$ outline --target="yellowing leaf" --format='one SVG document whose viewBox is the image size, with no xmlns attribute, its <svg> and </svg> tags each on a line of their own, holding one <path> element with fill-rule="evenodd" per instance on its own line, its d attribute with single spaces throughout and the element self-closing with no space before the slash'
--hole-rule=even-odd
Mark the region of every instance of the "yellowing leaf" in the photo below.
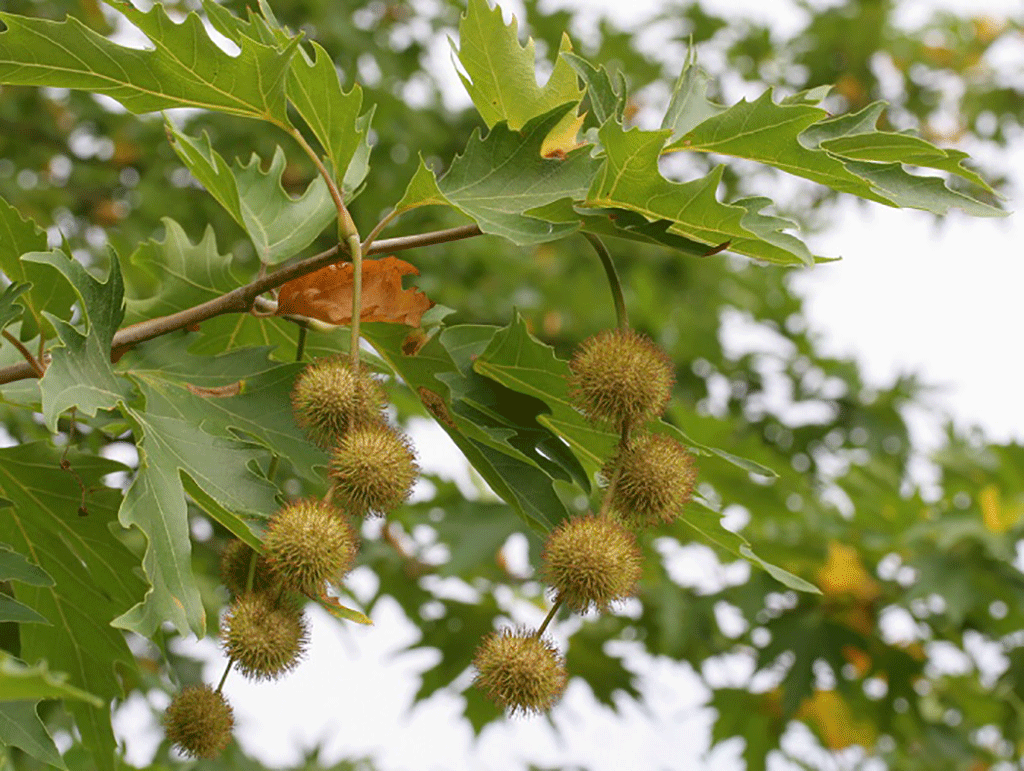
<svg viewBox="0 0 1024 771">
<path fill-rule="evenodd" d="M 402 275 L 418 275 L 419 271 L 413 265 L 392 256 L 379 260 L 364 260 L 360 319 L 365 322 L 382 322 L 399 323 L 414 327 L 419 326 L 421 317 L 434 303 L 419 290 L 402 288 Z M 352 314 L 353 267 L 350 263 L 339 262 L 285 283 L 279 291 L 277 315 L 296 314 L 338 325 L 351 323 Z"/>
<path fill-rule="evenodd" d="M 835 541 L 829 541 L 827 561 L 818 572 L 818 584 L 825 595 L 850 595 L 864 602 L 869 602 L 877 598 L 881 591 L 877 581 L 866 571 L 855 548 Z"/>
<path fill-rule="evenodd" d="M 872 746 L 877 738 L 877 734 L 871 722 L 866 720 L 855 720 L 853 713 L 846 701 L 835 691 L 816 691 L 813 696 L 804 701 L 797 713 L 797 717 L 815 726 L 825 746 L 832 750 L 839 750 L 855 745 Z"/>
<path fill-rule="evenodd" d="M 995 533 L 1005 533 L 1018 523 L 1024 513 L 1024 505 L 1007 506 L 1003 504 L 998 486 L 991 484 L 984 487 L 979 494 L 979 504 L 981 509 L 983 522 L 987 529 Z"/>
</svg>

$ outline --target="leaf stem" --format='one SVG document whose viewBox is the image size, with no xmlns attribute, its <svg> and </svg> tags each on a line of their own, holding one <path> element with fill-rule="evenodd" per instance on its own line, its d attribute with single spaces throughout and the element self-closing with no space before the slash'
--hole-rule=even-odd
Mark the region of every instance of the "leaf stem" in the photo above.
<svg viewBox="0 0 1024 771">
<path fill-rule="evenodd" d="M 392 209 L 372 230 L 362 245 L 362 249 L 365 254 L 382 230 L 396 218 L 402 212 L 397 209 Z"/>
<path fill-rule="evenodd" d="M 216 689 L 216 693 L 221 693 L 223 686 L 232 667 L 234 663 L 234 658 L 229 658 L 228 662 L 218 684 Z"/>
<path fill-rule="evenodd" d="M 15 337 L 6 330 L 3 330 L 2 335 L 6 339 L 15 347 L 30 366 L 31 366 L 37 377 L 43 377 L 44 370 L 39 360 Z"/>
<path fill-rule="evenodd" d="M 353 267 L 353 281 L 352 308 L 350 326 L 351 335 L 350 342 L 350 360 L 353 371 L 358 371 L 359 365 L 360 343 L 360 328 L 362 305 L 362 248 L 358 233 L 348 235 L 347 239 Z"/>
<path fill-rule="evenodd" d="M 347 208 L 344 203 L 342 194 L 329 171 L 316 152 L 298 129 L 293 127 L 288 132 L 297 142 L 314 164 L 327 185 L 328 189 L 339 215 L 339 227 L 346 239 L 354 235 L 358 238 L 358 230 Z"/>
<path fill-rule="evenodd" d="M 563 599 L 561 595 L 559 595 L 554 602 L 550 610 L 535 634 L 535 638 L 540 638 L 547 628 L 557 612 L 563 603 Z"/>
<path fill-rule="evenodd" d="M 303 359 L 308 330 L 306 326 L 300 324 L 296 345 L 296 350 L 295 361 L 300 363 Z"/>
<path fill-rule="evenodd" d="M 612 295 L 619 329 L 624 332 L 629 330 L 629 322 L 622 289 L 621 283 L 609 251 L 599 237 L 589 233 L 583 233 L 584 237 L 589 241 L 597 253 L 604 268 Z"/>
</svg>

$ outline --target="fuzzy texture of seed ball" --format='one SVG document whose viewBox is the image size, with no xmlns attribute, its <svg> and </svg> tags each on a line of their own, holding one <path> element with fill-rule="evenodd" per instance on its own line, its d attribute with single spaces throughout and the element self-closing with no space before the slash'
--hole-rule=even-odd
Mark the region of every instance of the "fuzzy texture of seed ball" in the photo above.
<svg viewBox="0 0 1024 771">
<path fill-rule="evenodd" d="M 633 534 L 617 521 L 607 517 L 584 516 L 565 520 L 549 534 L 542 554 L 543 572 L 546 580 L 570 610 L 584 612 L 593 606 L 602 611 L 607 610 L 611 603 L 633 595 L 642 573 L 642 556 Z"/>
<path fill-rule="evenodd" d="M 534 631 L 526 628 L 506 628 L 484 637 L 475 654 L 474 663 L 477 673 L 474 682 L 494 703 L 512 716 L 542 713 L 550 709 L 560 698 L 566 687 L 568 678 L 563 658 L 550 640 L 536 637 Z"/>
<path fill-rule="evenodd" d="M 624 424 L 639 425 L 661 414 L 668 403 L 674 382 L 673 364 L 667 355 L 648 338 L 635 331 L 604 330 L 582 342 L 570 362 L 569 395 L 574 405 L 592 422 L 611 425 L 619 430 Z"/>
<path fill-rule="evenodd" d="M 226 546 L 221 556 L 220 567 L 220 575 L 222 582 L 234 598 L 246 593 L 252 558 L 256 558 L 251 591 L 262 593 L 275 592 L 278 587 L 278 582 L 266 557 L 258 554 L 245 542 L 235 539 Z"/>
<path fill-rule="evenodd" d="M 696 477 L 696 470 L 692 455 L 675 439 L 662 433 L 635 437 L 627 447 L 611 459 L 605 469 L 605 474 L 612 479 L 616 468 L 621 469 L 610 501 L 612 511 L 627 524 L 637 528 L 675 521 L 692 496 Z"/>
<path fill-rule="evenodd" d="M 186 755 L 198 758 L 214 758 L 224 750 L 230 741 L 234 724 L 233 712 L 223 695 L 204 684 L 185 688 L 175 695 L 163 716 L 163 723 L 167 738 Z"/>
<path fill-rule="evenodd" d="M 387 425 L 377 425 L 354 430 L 342 437 L 331 458 L 329 473 L 334 483 L 335 499 L 352 513 L 360 516 L 383 515 L 400 506 L 409 496 L 418 473 L 415 457 L 406 438 Z"/>
<path fill-rule="evenodd" d="M 358 549 L 358 539 L 355 531 L 337 508 L 316 499 L 307 499 L 287 504 L 270 521 L 264 539 L 267 559 L 276 577 L 286 589 L 316 597 L 321 596 L 326 581 L 339 579 L 351 569 Z"/>
<path fill-rule="evenodd" d="M 275 679 L 293 670 L 298 664 L 308 641 L 307 627 L 301 608 L 291 603 L 275 603 L 271 596 L 251 593 L 237 598 L 226 613 L 221 628 L 221 642 L 226 655 L 234 660 L 236 668 L 248 678 L 259 681 Z"/>
<path fill-rule="evenodd" d="M 304 369 L 296 379 L 292 393 L 292 406 L 297 423 L 315 443 L 327 449 L 348 431 L 358 427 L 383 422 L 382 411 L 387 401 L 380 385 L 364 368 L 354 369 L 346 359 L 332 358 L 315 362 Z"/>
</svg>

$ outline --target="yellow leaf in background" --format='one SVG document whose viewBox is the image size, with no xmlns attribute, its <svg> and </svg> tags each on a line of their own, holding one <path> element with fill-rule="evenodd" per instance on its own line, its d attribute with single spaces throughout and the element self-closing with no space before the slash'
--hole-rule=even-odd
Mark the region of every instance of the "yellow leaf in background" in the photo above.
<svg viewBox="0 0 1024 771">
<path fill-rule="evenodd" d="M 1018 523 L 1024 513 L 1024 505 L 1008 506 L 1003 505 L 998 487 L 992 483 L 981 489 L 979 496 L 979 502 L 985 527 L 993 533 L 1005 533 Z"/>
<path fill-rule="evenodd" d="M 873 746 L 877 738 L 877 733 L 872 723 L 866 720 L 855 720 L 851 709 L 844 699 L 835 691 L 816 691 L 813 696 L 805 700 L 798 711 L 796 716 L 817 728 L 824 745 L 831 750 L 839 750 L 854 745 Z"/>
<path fill-rule="evenodd" d="M 864 567 L 855 548 L 833 540 L 829 542 L 827 560 L 818 573 L 818 584 L 824 595 L 850 595 L 863 602 L 870 602 L 877 598 L 881 592 L 879 585 Z"/>
</svg>

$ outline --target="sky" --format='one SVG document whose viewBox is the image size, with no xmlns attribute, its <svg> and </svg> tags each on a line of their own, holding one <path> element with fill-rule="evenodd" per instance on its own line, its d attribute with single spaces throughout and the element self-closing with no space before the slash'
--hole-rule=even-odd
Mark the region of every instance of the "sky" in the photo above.
<svg viewBox="0 0 1024 771">
<path fill-rule="evenodd" d="M 618 715 L 599 705 L 578 678 L 552 716 L 557 732 L 543 719 L 511 721 L 488 728 L 476 743 L 461 716 L 461 698 L 442 693 L 409 712 L 419 673 L 433 661 L 429 653 L 398 655 L 415 637 L 415 629 L 389 599 L 376 608 L 373 627 L 342 625 L 311 608 L 313 644 L 303 665 L 279 683 L 253 685 L 235 675 L 224 688 L 238 719 L 237 739 L 270 764 L 297 763 L 303 750 L 323 743 L 327 760 L 373 754 L 381 769 L 504 771 L 532 762 L 556 767 L 583 760 L 595 771 L 629 768 L 737 768 L 738 742 L 726 742 L 707 755 L 711 715 L 702 706 L 706 693 L 693 672 L 677 664 L 635 656 L 628 658 L 640 677 L 644 708 L 624 699 Z M 794 275 L 793 284 L 805 298 L 808 319 L 826 351 L 854 357 L 862 364 L 869 381 L 882 387 L 899 374 L 917 373 L 924 382 L 939 386 L 932 398 L 962 426 L 980 425 L 994 441 L 1024 440 L 1020 330 L 1024 261 L 1024 228 L 1019 217 L 984 220 L 953 214 L 939 224 L 926 213 L 851 204 L 839 206 L 832 228 L 808 239 L 813 252 L 844 258 Z M 145 762 L 160 738 L 141 699 L 128 704 L 117 716 L 117 734 L 128 741 L 129 761 Z M 1021 12 L 1020 0 L 900 0 L 900 17 L 911 26 L 940 8 L 1008 14 Z M 796 4 L 779 0 L 715 0 L 706 4 L 717 11 L 734 11 L 771 21 L 782 34 L 801 23 Z M 424 459 L 459 455 L 441 430 L 421 426 L 414 436 Z M 1024 140 L 1018 141 L 1005 166 L 1018 172 L 1008 210 L 1024 209 Z M 743 663 L 722 659 L 709 662 L 704 675 L 717 683 L 744 683 Z M 204 679 L 217 680 L 225 663 L 211 640 L 183 645 L 209 659 Z M 938 441 L 940 421 L 920 414 L 911 421 L 916 440 L 926 449 Z M 693 581 L 715 568 L 699 550 L 684 554 Z M 630 22 L 639 26 L 660 0 L 629 0 Z M 369 572 L 357 570 L 348 582 L 357 594 L 370 595 L 375 580 Z M 588 13 L 621 14 L 622 0 L 587 0 Z M 785 744 L 805 753 L 810 743 L 796 731 L 786 736 Z M 523 607 L 521 622 L 537 624 L 539 610 Z M 465 470 L 446 466 L 440 469 L 465 478 Z M 744 344 L 743 329 L 735 329 L 736 342 Z M 562 0 L 547 6 L 580 5 Z"/>
</svg>

